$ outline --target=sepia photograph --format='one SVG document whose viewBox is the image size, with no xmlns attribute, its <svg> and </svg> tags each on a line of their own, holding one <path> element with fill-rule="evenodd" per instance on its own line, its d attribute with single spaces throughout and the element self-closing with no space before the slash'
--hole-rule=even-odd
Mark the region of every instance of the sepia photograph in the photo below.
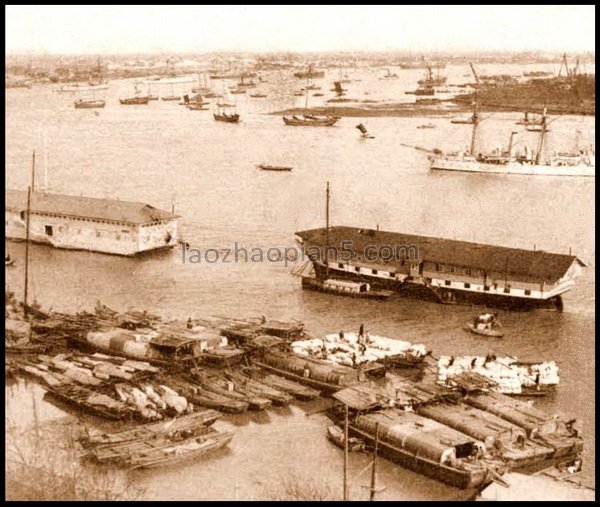
<svg viewBox="0 0 600 507">
<path fill-rule="evenodd" d="M 5 501 L 595 501 L 595 5 L 5 5 Z"/>
</svg>

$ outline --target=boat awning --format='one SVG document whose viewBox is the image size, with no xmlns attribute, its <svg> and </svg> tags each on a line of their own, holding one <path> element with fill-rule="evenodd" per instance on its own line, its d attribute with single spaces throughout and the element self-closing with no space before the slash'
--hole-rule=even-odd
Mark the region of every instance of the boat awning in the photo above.
<svg viewBox="0 0 600 507">
<path fill-rule="evenodd" d="M 269 335 L 261 335 L 254 338 L 248 342 L 249 345 L 258 348 L 270 348 L 278 346 L 286 342 L 285 341 L 275 336 Z"/>
<path fill-rule="evenodd" d="M 154 338 L 150 341 L 151 345 L 158 348 L 167 349 L 178 349 L 187 345 L 193 344 L 199 342 L 195 339 L 193 339 L 176 336 L 160 336 Z"/>
<path fill-rule="evenodd" d="M 364 410 L 379 407 L 386 402 L 385 397 L 378 393 L 373 389 L 366 386 L 352 386 L 338 391 L 331 396 L 353 410 Z"/>
</svg>

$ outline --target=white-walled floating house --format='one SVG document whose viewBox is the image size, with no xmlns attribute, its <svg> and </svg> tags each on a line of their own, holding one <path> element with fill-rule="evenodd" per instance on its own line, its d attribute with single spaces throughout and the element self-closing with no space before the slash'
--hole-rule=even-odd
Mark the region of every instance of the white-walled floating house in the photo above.
<svg viewBox="0 0 600 507">
<path fill-rule="evenodd" d="M 112 254 L 130 256 L 149 251 L 174 247 L 178 242 L 178 215 L 154 207 L 144 203 L 58 194 L 37 191 L 31 193 L 29 238 L 31 242 L 43 243 L 59 248 L 84 250 Z M 27 202 L 27 191 L 6 189 L 5 220 L 6 239 L 26 240 Z"/>
</svg>

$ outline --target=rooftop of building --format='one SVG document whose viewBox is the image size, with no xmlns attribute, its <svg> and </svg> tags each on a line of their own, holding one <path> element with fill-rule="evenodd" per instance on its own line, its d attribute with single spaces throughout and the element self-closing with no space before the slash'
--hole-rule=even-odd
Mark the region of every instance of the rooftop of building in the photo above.
<svg viewBox="0 0 600 507">
<path fill-rule="evenodd" d="M 418 260 L 448 265 L 478 269 L 491 273 L 501 273 L 521 275 L 537 280 L 555 281 L 563 277 L 574 262 L 584 267 L 586 265 L 574 255 L 551 253 L 540 250 L 528 250 L 463 241 L 345 226 L 329 227 L 328 240 L 326 228 L 319 228 L 295 233 L 308 245 L 327 246 L 337 249 L 337 252 L 344 252 L 344 246 L 358 256 L 365 256 L 367 246 L 379 247 L 387 244 L 394 249 L 404 246 L 406 250 L 402 256 L 407 255 L 406 260 L 410 261 L 410 247 L 418 249 Z M 393 259 L 389 261 L 374 259 L 368 263 L 381 265 L 389 268 L 401 263 L 403 259 Z"/>
<path fill-rule="evenodd" d="M 37 191 L 31 193 L 31 200 L 30 209 L 32 213 L 49 213 L 67 216 L 97 220 L 101 220 L 139 225 L 172 220 L 179 216 L 144 203 L 127 201 L 115 199 L 99 198 L 42 192 Z M 11 189 L 5 189 L 5 206 L 6 210 L 27 211 L 27 191 Z"/>
</svg>

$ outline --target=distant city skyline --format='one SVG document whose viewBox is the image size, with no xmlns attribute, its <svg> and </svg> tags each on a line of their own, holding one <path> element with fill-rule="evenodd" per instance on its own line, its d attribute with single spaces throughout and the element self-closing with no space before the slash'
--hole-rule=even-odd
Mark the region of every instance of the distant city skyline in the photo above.
<svg viewBox="0 0 600 507">
<path fill-rule="evenodd" d="M 243 6 L 13 6 L 5 6 L 6 20 L 6 54 L 103 54 L 225 52 L 311 52 L 362 51 L 370 52 L 405 51 L 420 53 L 443 52 L 497 51 L 595 52 L 595 6 L 463 6 L 300 6 Z"/>
</svg>

